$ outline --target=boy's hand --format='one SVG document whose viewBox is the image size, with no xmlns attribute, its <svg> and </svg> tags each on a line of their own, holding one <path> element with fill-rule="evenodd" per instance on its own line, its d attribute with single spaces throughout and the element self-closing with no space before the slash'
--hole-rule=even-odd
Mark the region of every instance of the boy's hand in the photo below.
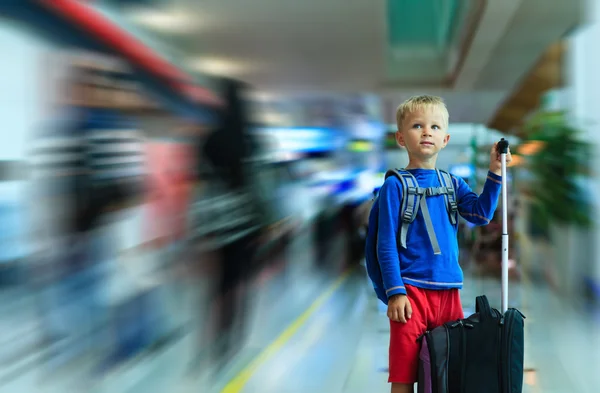
<svg viewBox="0 0 600 393">
<path fill-rule="evenodd" d="M 489 171 L 501 177 L 501 156 L 499 152 L 498 154 L 497 147 L 497 141 L 493 146 L 490 153 L 490 162 Z M 508 166 L 512 159 L 510 151 L 510 147 L 509 146 L 506 156 L 506 162 Z"/>
<path fill-rule="evenodd" d="M 388 308 L 387 315 L 390 320 L 397 322 L 407 323 L 407 321 L 411 318 L 412 312 L 412 308 L 409 300 L 406 295 L 395 295 L 388 299 Z"/>
</svg>

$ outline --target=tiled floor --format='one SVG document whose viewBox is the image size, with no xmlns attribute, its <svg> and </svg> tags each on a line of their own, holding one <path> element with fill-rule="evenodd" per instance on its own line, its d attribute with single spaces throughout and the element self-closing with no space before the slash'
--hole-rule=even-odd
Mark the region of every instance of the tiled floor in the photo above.
<svg viewBox="0 0 600 393">
<path fill-rule="evenodd" d="M 21 358 L 22 365 L 8 362 L 0 363 L 0 376 L 4 378 L 11 369 L 18 369 L 12 378 L 0 379 L 0 393 L 52 392 L 129 393 L 138 392 L 151 393 L 234 392 L 255 393 L 285 392 L 290 393 L 363 393 L 388 392 L 387 373 L 388 324 L 384 309 L 378 305 L 363 270 L 357 269 L 328 298 L 319 298 L 336 277 L 331 274 L 315 274 L 314 259 L 304 239 L 291 246 L 287 268 L 254 294 L 250 334 L 246 345 L 226 367 L 216 369 L 210 363 L 201 363 L 190 369 L 198 334 L 189 332 L 163 349 L 110 373 L 107 378 L 91 381 L 77 372 L 51 376 L 35 363 L 42 354 L 29 355 L 29 360 Z M 527 379 L 536 382 L 525 387 L 525 392 L 596 393 L 600 384 L 600 327 L 581 304 L 570 304 L 553 293 L 545 285 L 522 282 L 511 284 L 510 303 L 526 314 L 526 367 L 536 369 Z M 34 306 L 25 302 L 2 315 L 3 336 L 7 341 L 25 346 L 32 327 L 27 322 Z M 462 295 L 466 313 L 473 312 L 475 295 L 486 293 L 494 306 L 499 308 L 500 286 L 498 280 L 468 277 Z M 207 310 L 182 307 L 179 299 L 172 302 L 173 312 L 182 321 L 198 312 L 204 315 Z M 22 328 L 19 342 L 7 333 Z M 323 300 L 321 307 L 311 309 L 310 305 L 317 299 Z M 291 324 L 291 329 L 280 339 L 271 344 Z M 7 355 L 8 347 L 4 346 L 0 353 Z"/>
<path fill-rule="evenodd" d="M 390 389 L 386 382 L 388 327 L 384 309 L 375 302 L 366 282 L 358 276 L 353 276 L 339 292 L 317 312 L 287 345 L 255 372 L 242 391 L 246 393 L 283 392 L 338 392 L 343 393 L 386 392 Z M 525 392 L 553 392 L 588 393 L 597 392 L 600 385 L 600 326 L 594 323 L 591 315 L 585 312 L 582 305 L 568 304 L 543 285 L 515 283 L 510 286 L 509 304 L 526 313 L 526 377 Z M 462 293 L 466 313 L 473 312 L 475 296 L 481 293 L 488 295 L 493 306 L 500 308 L 500 284 L 498 280 L 472 277 Z"/>
</svg>

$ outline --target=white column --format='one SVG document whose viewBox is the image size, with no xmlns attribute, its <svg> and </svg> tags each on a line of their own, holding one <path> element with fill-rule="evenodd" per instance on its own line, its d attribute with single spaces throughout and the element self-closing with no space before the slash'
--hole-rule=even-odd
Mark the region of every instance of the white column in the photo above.
<svg viewBox="0 0 600 393">
<path fill-rule="evenodd" d="M 596 283 L 600 284 L 600 247 L 593 246 L 600 243 L 600 205 L 599 201 L 600 191 L 600 143 L 598 137 L 600 133 L 600 53 L 597 48 L 600 41 L 600 5 L 598 1 L 588 0 L 588 8 L 586 13 L 589 23 L 573 32 L 570 38 L 566 64 L 566 81 L 570 95 L 570 109 L 580 129 L 586 142 L 593 144 L 592 150 L 593 156 L 592 168 L 595 172 L 590 189 L 593 194 L 591 198 L 595 205 L 592 212 L 595 228 L 583 237 L 577 236 L 570 242 L 570 246 L 592 251 L 584 254 L 590 257 L 589 262 L 579 261 L 580 266 L 585 269 L 580 273 L 591 277 Z M 571 263 L 578 261 L 567 261 Z"/>
</svg>

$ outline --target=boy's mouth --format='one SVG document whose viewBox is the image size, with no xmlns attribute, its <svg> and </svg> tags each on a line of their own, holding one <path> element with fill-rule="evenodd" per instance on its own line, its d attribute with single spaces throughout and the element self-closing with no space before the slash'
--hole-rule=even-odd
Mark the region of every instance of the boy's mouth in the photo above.
<svg viewBox="0 0 600 393">
<path fill-rule="evenodd" d="M 421 144 L 423 145 L 427 145 L 432 146 L 435 145 L 431 142 L 427 141 L 422 141 Z"/>
</svg>

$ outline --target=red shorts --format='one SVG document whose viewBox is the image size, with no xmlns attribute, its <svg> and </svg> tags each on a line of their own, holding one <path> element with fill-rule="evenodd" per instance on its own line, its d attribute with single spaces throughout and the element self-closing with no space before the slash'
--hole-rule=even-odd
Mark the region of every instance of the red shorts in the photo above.
<svg viewBox="0 0 600 393">
<path fill-rule="evenodd" d="M 390 321 L 389 373 L 389 382 L 408 384 L 417 382 L 418 372 L 418 363 L 420 344 L 417 340 L 424 332 L 450 321 L 464 318 L 460 297 L 458 289 L 436 290 L 429 290 L 406 285 L 407 295 L 412 307 L 412 317 L 406 324 L 399 322 Z"/>
</svg>

